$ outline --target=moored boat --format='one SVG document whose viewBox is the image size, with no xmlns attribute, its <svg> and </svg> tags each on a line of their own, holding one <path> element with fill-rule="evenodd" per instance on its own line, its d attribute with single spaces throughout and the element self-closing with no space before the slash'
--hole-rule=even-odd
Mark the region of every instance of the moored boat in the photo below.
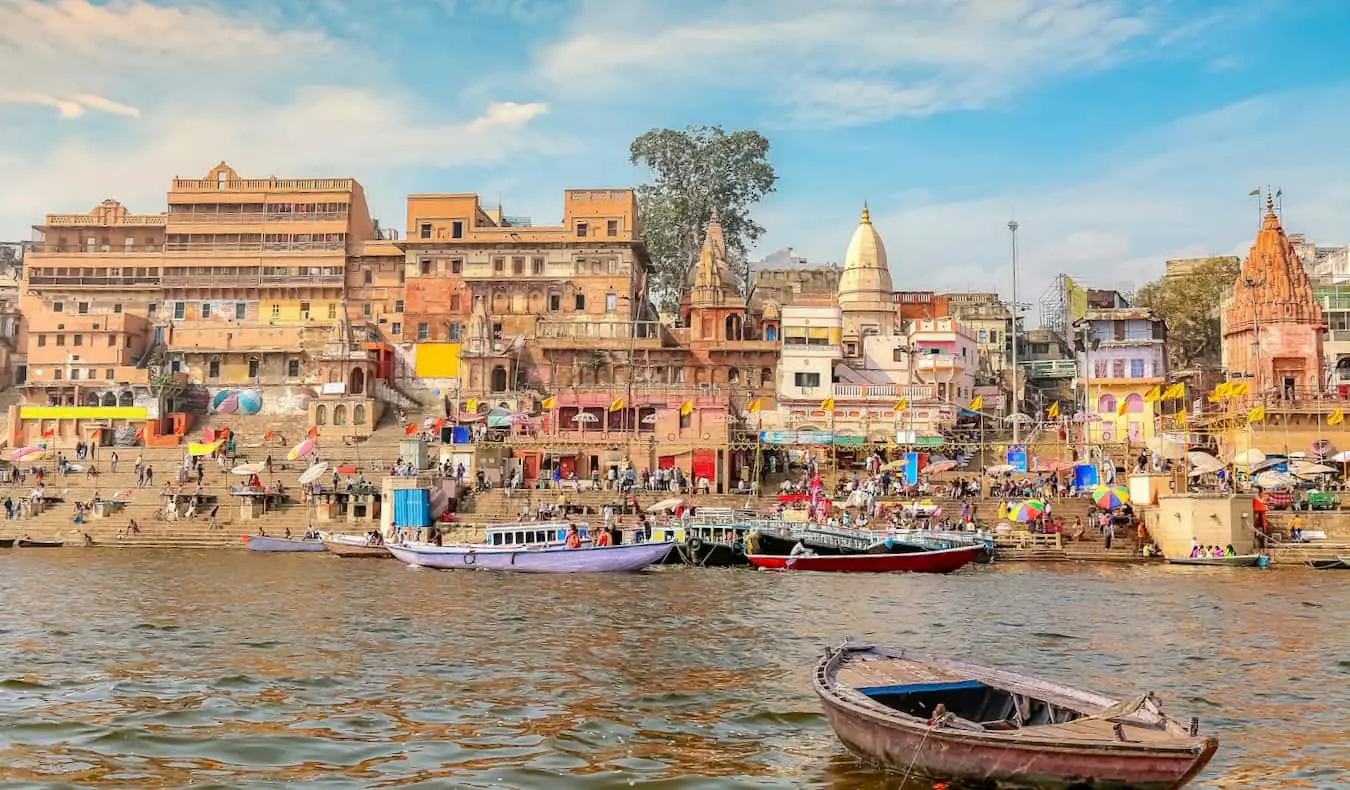
<svg viewBox="0 0 1350 790">
<path fill-rule="evenodd" d="M 351 558 L 393 558 L 377 532 L 366 536 L 321 532 L 320 537 L 326 551 L 340 557 Z"/>
<path fill-rule="evenodd" d="M 479 544 L 468 544 L 437 546 L 425 544 L 389 544 L 388 549 L 398 559 L 410 565 L 442 569 L 483 569 L 530 573 L 619 573 L 640 571 L 658 562 L 670 551 L 672 543 L 627 543 L 615 546 L 570 548 L 560 547 L 526 547 L 510 548 Z"/>
<path fill-rule="evenodd" d="M 1305 561 L 1305 565 L 1310 568 L 1317 570 L 1350 570 L 1350 557 L 1338 557 L 1331 559 L 1312 559 Z"/>
<path fill-rule="evenodd" d="M 948 549 L 922 550 L 900 554 L 817 555 L 809 553 L 793 555 L 769 555 L 753 554 L 749 555 L 750 562 L 757 567 L 767 569 L 804 571 L 877 573 L 892 572 L 950 573 L 972 562 L 984 550 L 983 546 L 973 545 Z"/>
<path fill-rule="evenodd" d="M 21 538 L 16 541 L 15 545 L 21 548 L 57 548 L 65 546 L 64 541 L 42 540 L 37 540 Z"/>
<path fill-rule="evenodd" d="M 15 544 L 17 539 L 13 538 L 5 538 L 0 540 L 0 548 L 13 548 Z"/>
<path fill-rule="evenodd" d="M 1218 746 L 1217 738 L 1198 736 L 1198 722 L 1193 718 L 1188 728 L 1165 714 L 1151 693 L 1125 702 L 1037 678 L 951 660 L 929 657 L 892 647 L 846 644 L 828 651 L 815 668 L 813 684 L 831 726 L 845 747 L 861 758 L 890 770 L 938 782 L 968 782 L 978 786 L 1040 790 L 1070 790 L 1090 787 L 1096 790 L 1169 790 L 1183 786 L 1209 763 Z"/>
<path fill-rule="evenodd" d="M 1220 557 L 1167 557 L 1167 563 L 1177 565 L 1229 567 L 1267 567 L 1269 560 L 1268 556 L 1261 554 L 1249 554 Z"/>
<path fill-rule="evenodd" d="M 326 550 L 323 541 L 314 539 L 295 539 L 253 535 L 244 537 L 247 548 L 252 551 L 269 552 L 322 552 Z"/>
</svg>

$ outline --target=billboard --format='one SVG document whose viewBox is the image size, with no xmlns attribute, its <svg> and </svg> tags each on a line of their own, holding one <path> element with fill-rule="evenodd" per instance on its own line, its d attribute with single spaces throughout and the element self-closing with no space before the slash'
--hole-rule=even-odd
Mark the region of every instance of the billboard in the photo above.
<svg viewBox="0 0 1350 790">
<path fill-rule="evenodd" d="M 1085 317 L 1088 303 L 1086 290 L 1080 286 L 1070 278 L 1064 276 L 1065 302 L 1069 311 L 1070 323 L 1077 322 Z"/>
</svg>

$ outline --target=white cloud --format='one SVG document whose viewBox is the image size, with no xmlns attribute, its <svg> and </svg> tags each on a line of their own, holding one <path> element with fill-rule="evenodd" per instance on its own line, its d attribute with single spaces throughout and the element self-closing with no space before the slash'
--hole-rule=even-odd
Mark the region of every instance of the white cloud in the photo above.
<svg viewBox="0 0 1350 790">
<path fill-rule="evenodd" d="M 988 106 L 1038 81 L 1108 66 L 1129 55 L 1132 45 L 1160 34 L 1163 0 L 754 0 L 711 6 L 633 0 L 622 7 L 604 0 L 592 0 L 576 19 L 569 37 L 540 51 L 538 71 L 558 86 L 588 93 L 600 89 L 620 90 L 637 82 L 677 85 L 684 88 L 753 91 L 757 98 L 786 106 L 795 121 L 817 125 L 855 125 L 895 117 Z"/>
<path fill-rule="evenodd" d="M 454 96 L 416 96 L 381 79 L 382 71 L 358 45 L 317 32 L 285 29 L 264 14 L 245 20 L 205 5 L 179 9 L 139 0 L 115 0 L 103 6 L 82 0 L 0 0 L 0 50 L 12 54 L 0 76 L 0 138 L 25 155 L 5 170 L 6 188 L 0 192 L 0 238 L 19 236 L 45 213 L 86 210 L 105 197 L 116 197 L 137 212 L 161 211 L 168 181 L 175 176 L 196 176 L 224 158 L 246 177 L 275 174 L 284 177 L 356 177 L 366 184 L 370 197 L 393 209 L 404 192 L 392 183 L 390 196 L 377 192 L 395 167 L 491 164 L 532 149 L 548 150 L 552 142 L 535 136 L 530 125 L 548 110 L 544 103 L 480 99 L 456 118 Z M 51 106 L 58 117 L 45 116 L 23 105 Z"/>
<path fill-rule="evenodd" d="M 1253 187 L 1283 187 L 1286 229 L 1322 244 L 1350 243 L 1350 188 L 1327 175 L 1347 171 L 1350 161 L 1339 132 L 1350 120 L 1350 85 L 1266 96 L 1186 118 L 1139 134 L 1114 150 L 1100 152 L 1098 175 L 1082 182 L 1032 184 L 962 200 L 945 199 L 931 191 L 871 200 L 871 217 L 886 241 L 897 289 L 998 290 L 1008 297 L 1011 290 L 1011 245 L 1007 222 L 1014 211 L 1019 224 L 1019 300 L 1034 304 L 1057 274 L 1064 273 L 1095 287 L 1122 288 L 1160 276 L 1167 258 L 1214 254 L 1246 254 L 1260 218 L 1257 199 L 1246 196 Z M 764 251 L 790 244 L 814 262 L 839 261 L 858 217 L 851 206 L 822 217 L 818 199 L 802 205 L 784 201 L 768 206 L 759 218 L 769 229 Z"/>
</svg>

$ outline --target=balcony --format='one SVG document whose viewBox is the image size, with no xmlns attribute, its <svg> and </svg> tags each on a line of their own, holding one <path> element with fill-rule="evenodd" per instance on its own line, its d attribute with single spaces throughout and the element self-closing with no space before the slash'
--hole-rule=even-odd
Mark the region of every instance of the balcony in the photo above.
<svg viewBox="0 0 1350 790">
<path fill-rule="evenodd" d="M 208 243 L 186 242 L 166 242 L 164 250 L 169 253 L 283 253 L 306 252 L 346 252 L 346 241 L 292 242 L 288 243 L 240 242 L 220 242 Z"/>
<path fill-rule="evenodd" d="M 269 179 L 237 179 L 222 181 L 210 179 L 173 179 L 172 192 L 192 193 L 215 192 L 351 192 L 355 182 L 351 179 Z"/>
<path fill-rule="evenodd" d="M 932 385 L 909 385 L 905 386 L 892 384 L 882 385 L 833 384 L 832 398 L 846 400 L 877 400 L 895 402 L 902 398 L 912 401 L 930 400 L 936 397 L 936 387 Z"/>
<path fill-rule="evenodd" d="M 47 214 L 45 221 L 45 226 L 63 226 L 122 227 L 130 226 L 145 227 L 160 227 L 166 224 L 166 215 L 136 215 L 128 214 L 111 223 L 106 222 L 103 217 L 96 214 Z"/>
<path fill-rule="evenodd" d="M 161 278 L 157 276 L 90 276 L 68 275 L 29 275 L 26 282 L 31 289 L 39 289 L 47 287 L 74 288 L 86 287 L 101 288 L 157 287 L 161 285 Z"/>
<path fill-rule="evenodd" d="M 26 254 L 39 255 L 74 255 L 95 257 L 104 256 L 114 256 L 118 257 L 156 255 L 162 252 L 164 248 L 159 245 L 119 246 L 104 245 L 100 246 L 82 246 L 74 244 L 67 244 L 63 245 L 43 242 L 34 242 L 27 249 Z"/>
<path fill-rule="evenodd" d="M 261 285 L 275 285 L 297 287 L 328 286 L 341 286 L 344 282 L 345 278 L 343 274 L 324 274 L 312 273 L 306 274 L 298 273 L 292 274 L 270 273 L 263 273 L 260 278 Z"/>
<path fill-rule="evenodd" d="M 1025 375 L 1031 379 L 1064 378 L 1072 378 L 1078 374 L 1078 363 L 1074 360 L 1037 360 L 1021 362 L 1019 366 L 1023 368 Z"/>
<path fill-rule="evenodd" d="M 179 211 L 168 214 L 168 223 L 174 225 L 255 225 L 278 223 L 325 222 L 346 222 L 350 216 L 344 212 L 193 212 Z"/>
<path fill-rule="evenodd" d="M 260 282 L 259 269 L 252 267 L 182 267 L 178 268 L 164 268 L 160 283 L 165 287 L 194 287 L 209 288 L 232 287 L 257 287 Z"/>
<path fill-rule="evenodd" d="M 639 348 L 656 348 L 662 346 L 660 322 L 639 322 L 599 319 L 568 321 L 546 320 L 536 322 L 536 340 L 544 347 L 565 347 L 579 342 L 604 341 L 620 341 L 624 344 Z"/>
</svg>

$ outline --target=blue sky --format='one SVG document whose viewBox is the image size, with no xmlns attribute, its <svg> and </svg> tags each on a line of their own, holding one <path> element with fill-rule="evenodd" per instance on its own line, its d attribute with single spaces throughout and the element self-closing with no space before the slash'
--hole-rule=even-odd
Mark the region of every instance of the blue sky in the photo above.
<svg viewBox="0 0 1350 790">
<path fill-rule="evenodd" d="M 224 158 L 246 176 L 351 176 L 363 181 L 376 216 L 401 227 L 404 194 L 423 191 L 474 191 L 542 224 L 559 220 L 563 188 L 632 185 L 645 175 L 627 164 L 627 143 L 647 128 L 708 123 L 760 130 L 771 139 L 780 185 L 756 215 L 768 230 L 761 252 L 789 246 L 815 263 L 840 260 L 865 199 L 887 245 L 897 288 L 1010 289 L 1007 219 L 1014 211 L 1021 225 L 1022 299 L 1031 302 L 1059 271 L 1106 288 L 1157 276 L 1166 257 L 1244 251 L 1254 231 L 1256 208 L 1246 193 L 1257 185 L 1283 187 L 1286 227 L 1326 244 L 1350 242 L 1350 148 L 1342 143 L 1350 116 L 1350 3 L 1328 0 L 1281 4 L 1260 0 L 740 0 L 275 0 L 166 1 L 0 0 L 0 239 L 25 238 L 44 212 L 83 211 L 112 196 L 137 211 L 159 212 L 172 176 L 197 176 Z"/>
</svg>

